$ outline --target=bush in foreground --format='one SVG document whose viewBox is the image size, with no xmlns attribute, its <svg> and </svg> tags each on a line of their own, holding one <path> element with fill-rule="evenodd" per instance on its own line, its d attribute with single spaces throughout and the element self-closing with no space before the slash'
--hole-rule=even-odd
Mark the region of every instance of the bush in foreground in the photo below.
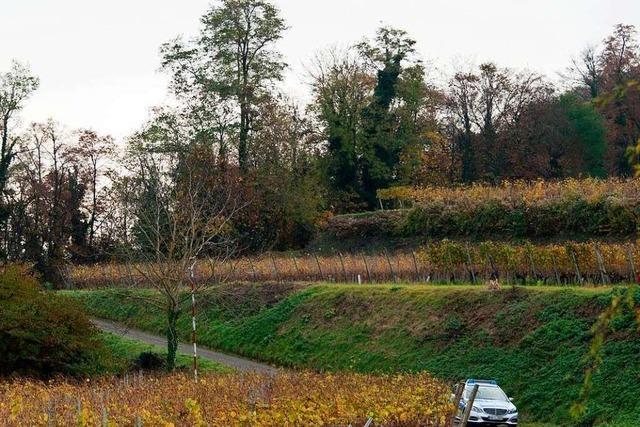
<svg viewBox="0 0 640 427">
<path fill-rule="evenodd" d="M 0 418 L 19 425 L 96 425 L 105 422 L 116 425 L 133 425 L 138 418 L 144 425 L 213 425 L 236 426 L 240 425 L 263 426 L 307 425 L 364 425 L 369 416 L 378 424 L 389 426 L 444 426 L 453 410 L 449 400 L 449 390 L 446 385 L 426 374 L 389 376 L 376 376 L 349 374 L 282 373 L 274 377 L 255 375 L 219 375 L 205 376 L 198 385 L 189 377 L 180 375 L 136 378 L 126 385 L 120 380 L 103 380 L 93 383 L 42 383 L 25 380 L 0 383 Z"/>
<path fill-rule="evenodd" d="M 90 373 L 97 365 L 99 345 L 97 339 L 97 333 L 84 312 L 74 300 L 43 290 L 37 281 L 22 268 L 14 266 L 8 266 L 0 270 L 0 376 L 21 373 L 46 377 L 58 374 L 81 374 Z"/>
</svg>

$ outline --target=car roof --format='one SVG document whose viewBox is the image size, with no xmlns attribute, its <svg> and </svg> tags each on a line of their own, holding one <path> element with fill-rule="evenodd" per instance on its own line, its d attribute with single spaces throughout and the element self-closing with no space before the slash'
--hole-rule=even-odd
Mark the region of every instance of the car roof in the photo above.
<svg viewBox="0 0 640 427">
<path fill-rule="evenodd" d="M 472 386 L 476 385 L 480 386 L 497 387 L 499 386 L 495 380 L 484 380 L 468 379 L 465 383 L 466 386 Z"/>
</svg>

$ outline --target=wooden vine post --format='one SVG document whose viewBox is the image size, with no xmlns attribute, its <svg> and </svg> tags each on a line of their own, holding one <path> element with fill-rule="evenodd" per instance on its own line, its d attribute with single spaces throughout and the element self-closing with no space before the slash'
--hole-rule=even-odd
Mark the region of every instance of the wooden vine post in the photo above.
<svg viewBox="0 0 640 427">
<path fill-rule="evenodd" d="M 571 256 L 573 264 L 575 269 L 578 282 L 582 285 L 584 284 L 584 281 L 579 267 L 575 253 L 575 252 L 572 247 L 568 247 L 567 251 L 568 250 Z"/>
<path fill-rule="evenodd" d="M 531 272 L 534 282 L 538 280 L 539 276 L 538 275 L 533 256 L 531 249 L 528 245 L 527 248 L 527 252 L 530 264 Z"/>
<path fill-rule="evenodd" d="M 323 273 L 319 260 L 317 256 L 318 255 L 314 253 L 314 256 L 318 270 L 320 277 L 321 280 L 324 281 L 324 277 Z"/>
<path fill-rule="evenodd" d="M 630 282 L 633 283 L 637 283 L 638 281 L 638 276 L 636 270 L 634 256 L 632 250 L 630 246 L 626 247 L 627 258 L 629 265 L 629 270 L 631 274 Z"/>
<path fill-rule="evenodd" d="M 451 419 L 451 423 L 449 423 L 449 427 L 454 425 L 455 416 L 456 417 L 460 408 L 460 404 L 465 385 L 464 381 L 457 384 L 456 391 L 454 398 L 455 407 Z"/>
<path fill-rule="evenodd" d="M 275 258 L 272 253 L 270 255 L 274 272 L 276 276 L 276 281 L 280 282 L 281 280 L 279 271 L 276 263 Z"/>
<path fill-rule="evenodd" d="M 594 243 L 594 248 L 596 256 L 596 257 L 599 267 L 601 279 L 601 282 L 603 285 L 608 283 L 609 282 L 608 278 L 608 274 L 605 267 L 604 263 L 604 259 L 599 247 L 598 242 Z"/>
<path fill-rule="evenodd" d="M 384 251 L 384 254 L 386 258 L 389 268 L 392 278 L 394 283 L 397 283 L 397 277 L 393 269 L 393 267 L 388 253 L 385 249 Z"/>
<path fill-rule="evenodd" d="M 477 383 L 472 390 L 470 397 L 465 407 L 465 410 L 461 425 L 463 427 L 467 427 L 468 425 L 469 420 L 472 408 L 474 403 L 479 389 L 479 385 Z"/>
<path fill-rule="evenodd" d="M 343 275 L 344 282 L 348 282 L 348 280 L 344 262 L 343 256 L 341 252 L 338 253 Z"/>
<path fill-rule="evenodd" d="M 367 279 L 368 283 L 372 283 L 371 275 L 369 267 L 367 262 L 366 257 L 364 253 L 361 254 L 361 255 L 365 268 L 367 276 Z"/>
<path fill-rule="evenodd" d="M 296 272 L 296 274 L 299 281 L 301 278 L 301 273 L 295 256 L 293 254 L 291 257 L 293 261 Z"/>
<path fill-rule="evenodd" d="M 556 283 L 557 285 L 561 285 L 561 282 L 557 266 L 556 258 L 553 256 L 551 258 L 552 263 L 552 267 L 554 272 Z"/>
<path fill-rule="evenodd" d="M 419 269 L 416 255 L 414 251 L 412 251 L 412 255 L 415 273 L 415 277 L 416 277 L 415 281 L 418 282 L 422 279 L 420 277 L 420 273 Z"/>
<path fill-rule="evenodd" d="M 250 266 L 252 273 L 253 281 L 256 282 L 257 282 L 257 276 L 256 272 L 255 267 L 251 258 L 252 257 L 248 257 Z"/>
<path fill-rule="evenodd" d="M 472 280 L 472 284 L 476 285 L 477 281 L 475 271 L 473 264 L 470 250 L 468 242 L 467 242 L 465 246 L 467 261 L 468 268 Z"/>
</svg>

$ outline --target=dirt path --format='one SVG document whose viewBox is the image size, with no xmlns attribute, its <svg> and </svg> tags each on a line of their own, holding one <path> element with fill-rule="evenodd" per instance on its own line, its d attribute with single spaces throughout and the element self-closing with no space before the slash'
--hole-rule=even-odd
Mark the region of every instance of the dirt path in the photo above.
<svg viewBox="0 0 640 427">
<path fill-rule="evenodd" d="M 226 354 L 209 350 L 199 346 L 198 353 L 201 358 L 207 359 L 235 369 L 242 372 L 254 372 L 264 374 L 274 374 L 278 372 L 278 369 L 266 364 L 261 363 L 240 357 Z M 166 347 L 166 338 L 151 334 L 111 322 L 103 320 L 93 319 L 92 322 L 102 331 L 111 333 L 149 344 L 162 347 Z M 192 354 L 193 350 L 191 345 L 179 344 L 179 352 L 186 354 Z"/>
</svg>

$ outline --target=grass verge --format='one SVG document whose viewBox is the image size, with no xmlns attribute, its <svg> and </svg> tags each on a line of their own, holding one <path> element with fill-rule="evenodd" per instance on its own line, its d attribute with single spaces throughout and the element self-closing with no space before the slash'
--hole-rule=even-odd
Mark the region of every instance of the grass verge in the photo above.
<svg viewBox="0 0 640 427">
<path fill-rule="evenodd" d="M 109 333 L 102 333 L 101 336 L 105 351 L 105 373 L 114 374 L 122 374 L 130 370 L 141 353 L 148 352 L 156 353 L 165 359 L 166 351 L 159 347 L 133 340 L 117 335 Z M 199 359 L 199 368 L 202 373 L 221 373 L 232 372 L 231 369 L 209 360 Z M 190 371 L 192 364 L 192 357 L 184 354 L 179 354 L 177 358 L 177 369 L 180 371 Z"/>
</svg>

